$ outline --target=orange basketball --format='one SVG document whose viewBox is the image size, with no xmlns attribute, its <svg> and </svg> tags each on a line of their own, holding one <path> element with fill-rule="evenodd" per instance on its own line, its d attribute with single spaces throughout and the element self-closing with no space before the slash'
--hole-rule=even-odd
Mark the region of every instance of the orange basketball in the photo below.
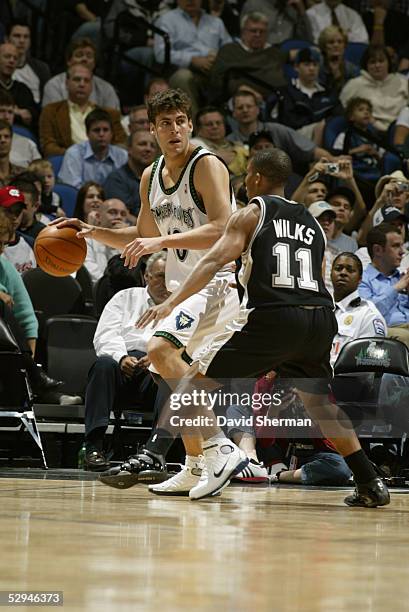
<svg viewBox="0 0 409 612">
<path fill-rule="evenodd" d="M 34 248 L 35 257 L 40 268 L 45 272 L 51 275 L 60 277 L 69 275 L 77 271 L 83 263 L 87 252 L 87 247 L 85 239 L 76 237 L 78 229 L 73 226 L 67 226 L 60 229 L 53 225 L 44 228 L 38 235 L 35 241 Z"/>
</svg>

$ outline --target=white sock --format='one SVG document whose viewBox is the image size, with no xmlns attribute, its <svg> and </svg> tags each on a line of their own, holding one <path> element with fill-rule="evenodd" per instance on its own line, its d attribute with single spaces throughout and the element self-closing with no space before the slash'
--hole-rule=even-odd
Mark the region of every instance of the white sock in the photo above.
<svg viewBox="0 0 409 612">
<path fill-rule="evenodd" d="M 230 441 L 221 430 L 220 432 L 216 434 L 210 438 L 205 441 L 206 445 L 210 443 L 210 444 L 215 443 L 219 443 L 221 439 L 222 440 L 227 440 L 229 443 Z"/>
<path fill-rule="evenodd" d="M 196 456 L 186 455 L 186 464 L 199 463 L 200 461 L 200 457 L 198 456 Z"/>
</svg>

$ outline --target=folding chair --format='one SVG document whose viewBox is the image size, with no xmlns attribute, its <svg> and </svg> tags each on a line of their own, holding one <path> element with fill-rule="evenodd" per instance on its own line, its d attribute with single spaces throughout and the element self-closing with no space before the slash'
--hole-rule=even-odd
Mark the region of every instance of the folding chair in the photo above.
<svg viewBox="0 0 409 612">
<path fill-rule="evenodd" d="M 0 419 L 18 419 L 22 425 L 29 433 L 40 450 L 42 460 L 44 468 L 48 469 L 40 435 L 33 409 L 33 397 L 25 368 L 24 359 L 14 338 L 4 322 L 0 318 Z"/>
</svg>

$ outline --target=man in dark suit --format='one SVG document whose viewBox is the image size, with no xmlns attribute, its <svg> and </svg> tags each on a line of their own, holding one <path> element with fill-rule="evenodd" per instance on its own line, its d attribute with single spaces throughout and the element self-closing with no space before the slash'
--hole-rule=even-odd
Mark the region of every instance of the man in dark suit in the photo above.
<svg viewBox="0 0 409 612">
<path fill-rule="evenodd" d="M 40 142 L 44 156 L 57 155 L 63 155 L 67 149 L 74 144 L 78 144 L 87 140 L 85 121 L 86 116 L 95 108 L 95 104 L 89 100 L 92 89 L 92 73 L 89 68 L 82 64 L 76 63 L 68 67 L 66 80 L 68 95 L 68 99 L 49 104 L 43 108 L 40 117 Z M 105 109 L 111 116 L 113 128 L 113 144 L 125 144 L 126 136 L 120 122 L 120 112 L 114 109 Z"/>
</svg>

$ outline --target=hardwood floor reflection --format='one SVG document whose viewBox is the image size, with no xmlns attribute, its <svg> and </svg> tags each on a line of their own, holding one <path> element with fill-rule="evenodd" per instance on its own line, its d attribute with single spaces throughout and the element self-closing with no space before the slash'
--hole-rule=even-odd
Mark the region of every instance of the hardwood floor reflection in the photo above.
<svg viewBox="0 0 409 612">
<path fill-rule="evenodd" d="M 155 610 L 162 612 L 177 610 L 202 610 L 304 612 L 409 610 L 409 494 L 393 494 L 391 506 L 378 510 L 350 509 L 342 503 L 345 491 L 321 491 L 304 489 L 229 487 L 220 498 L 194 503 L 184 498 L 171 499 L 153 496 L 142 486 L 123 491 L 114 490 L 95 482 L 8 479 L 0 479 L 2 552 L 0 566 L 0 590 L 64 590 L 64 610 L 116 611 Z"/>
</svg>

